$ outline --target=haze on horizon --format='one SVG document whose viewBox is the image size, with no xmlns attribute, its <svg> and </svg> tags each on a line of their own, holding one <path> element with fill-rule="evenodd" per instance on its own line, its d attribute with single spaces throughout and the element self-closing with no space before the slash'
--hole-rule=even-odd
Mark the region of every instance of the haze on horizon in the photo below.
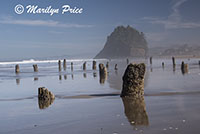
<svg viewBox="0 0 200 134">
<path fill-rule="evenodd" d="M 200 39 L 199 37 L 200 33 L 200 8 L 199 10 L 200 0 L 148 0 L 150 1 L 142 0 L 103 0 L 99 1 L 89 0 L 65 0 L 61 1 L 49 0 L 2 0 L 0 6 L 0 29 L 1 27 L 0 36 L 0 60 L 4 59 L 15 58 L 45 57 L 66 55 L 78 57 L 93 57 L 102 49 L 105 44 L 107 36 L 113 31 L 116 26 L 121 25 L 125 26 L 130 25 L 139 31 L 144 32 L 148 43 L 149 47 L 161 47 L 172 46 L 176 44 L 182 44 L 199 45 Z M 44 8 L 51 5 L 54 8 L 59 8 L 68 3 L 70 6 L 83 7 L 83 14 L 56 14 L 52 16 L 45 14 L 28 14 L 24 13 L 19 15 L 14 12 L 14 8 L 17 4 L 28 5 L 37 5 Z"/>
</svg>

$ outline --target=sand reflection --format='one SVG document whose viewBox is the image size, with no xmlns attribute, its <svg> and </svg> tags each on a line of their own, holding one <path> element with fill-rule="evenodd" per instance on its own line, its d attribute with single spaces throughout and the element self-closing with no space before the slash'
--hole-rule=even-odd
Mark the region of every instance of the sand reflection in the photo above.
<svg viewBox="0 0 200 134">
<path fill-rule="evenodd" d="M 49 100 L 39 99 L 38 97 L 38 101 L 39 109 L 43 109 L 48 108 L 52 103 L 53 105 L 54 99 L 47 99 Z"/>
<path fill-rule="evenodd" d="M 16 84 L 19 85 L 20 83 L 20 79 L 18 77 L 16 80 Z"/>
<path fill-rule="evenodd" d="M 137 99 L 127 97 L 126 99 L 125 97 L 123 98 L 122 99 L 124 106 L 124 112 L 127 118 L 131 125 L 136 126 L 148 126 L 149 124 L 148 116 L 146 111 L 146 107 L 144 99 L 144 97 Z"/>
</svg>

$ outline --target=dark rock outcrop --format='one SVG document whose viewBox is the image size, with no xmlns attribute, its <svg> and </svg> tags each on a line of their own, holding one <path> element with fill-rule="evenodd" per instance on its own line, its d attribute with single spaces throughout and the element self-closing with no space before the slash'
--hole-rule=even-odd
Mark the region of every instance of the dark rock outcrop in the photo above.
<svg viewBox="0 0 200 134">
<path fill-rule="evenodd" d="M 146 71 L 145 65 L 144 63 L 136 64 L 131 63 L 131 64 L 128 65 L 123 76 L 123 88 L 121 93 L 121 97 L 125 97 L 138 98 L 143 97 L 144 93 L 144 83 L 145 69 Z"/>
<path fill-rule="evenodd" d="M 133 28 L 129 26 L 126 27 L 122 26 L 118 26 L 111 34 L 111 35 L 107 37 L 107 40 L 105 45 L 103 49 L 97 54 L 95 58 L 109 58 L 107 59 L 114 58 L 118 58 L 135 57 L 146 57 L 148 49 L 146 39 L 145 41 L 144 33 L 140 32 Z"/>
</svg>

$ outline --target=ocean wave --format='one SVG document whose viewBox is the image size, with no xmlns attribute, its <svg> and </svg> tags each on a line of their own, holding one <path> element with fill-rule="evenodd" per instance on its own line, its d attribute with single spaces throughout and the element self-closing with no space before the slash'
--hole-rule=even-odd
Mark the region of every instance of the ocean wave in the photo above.
<svg viewBox="0 0 200 134">
<path fill-rule="evenodd" d="M 54 63 L 58 62 L 59 58 L 58 60 L 37 60 L 32 59 L 28 60 L 16 61 L 4 62 L 0 62 L 0 65 L 9 65 L 24 64 L 28 64 L 33 63 L 31 64 L 42 63 Z M 94 60 L 95 59 L 66 59 L 66 62 L 82 62 L 86 61 L 90 62 Z M 104 61 L 107 59 L 99 59 L 96 61 Z M 60 61 L 63 62 L 63 60 Z"/>
</svg>

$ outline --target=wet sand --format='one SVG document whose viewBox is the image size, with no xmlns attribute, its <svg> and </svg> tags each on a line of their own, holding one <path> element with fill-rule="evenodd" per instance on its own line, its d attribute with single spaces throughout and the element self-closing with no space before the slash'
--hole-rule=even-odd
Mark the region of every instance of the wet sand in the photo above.
<svg viewBox="0 0 200 134">
<path fill-rule="evenodd" d="M 163 133 L 169 134 L 178 133 L 185 134 L 187 133 L 198 134 L 200 130 L 198 123 L 200 120 L 200 86 L 199 82 L 200 78 L 200 68 L 196 63 L 199 59 L 185 59 L 185 63 L 189 63 L 189 74 L 181 74 L 180 65 L 183 59 L 177 60 L 176 70 L 173 70 L 171 59 L 165 59 L 165 68 L 163 69 L 161 65 L 162 60 L 158 59 L 153 59 L 153 65 L 148 65 L 145 80 L 145 95 L 143 99 L 137 100 L 124 100 L 119 97 L 121 90 L 122 81 L 121 79 L 126 66 L 126 60 L 111 60 L 107 78 L 103 84 L 99 77 L 98 70 L 94 71 L 91 68 L 91 63 L 87 61 L 87 71 L 83 71 L 80 65 L 75 66 L 72 73 L 68 65 L 67 71 L 58 72 L 57 66 L 52 66 L 49 68 L 39 68 L 39 73 L 32 73 L 32 68 L 24 68 L 24 72 L 17 75 L 8 70 L 4 67 L 0 68 L 10 73 L 0 74 L 0 108 L 0 133 L 11 134 L 40 134 L 53 133 L 62 134 L 66 133 L 71 134 L 78 134 L 82 133 L 93 134 L 127 134 L 138 133 L 158 134 Z M 56 97 L 54 101 L 44 105 L 37 99 L 37 88 L 44 86 L 54 93 Z M 118 70 L 114 71 L 114 65 L 118 63 Z M 129 61 L 140 62 L 134 59 Z"/>
</svg>

